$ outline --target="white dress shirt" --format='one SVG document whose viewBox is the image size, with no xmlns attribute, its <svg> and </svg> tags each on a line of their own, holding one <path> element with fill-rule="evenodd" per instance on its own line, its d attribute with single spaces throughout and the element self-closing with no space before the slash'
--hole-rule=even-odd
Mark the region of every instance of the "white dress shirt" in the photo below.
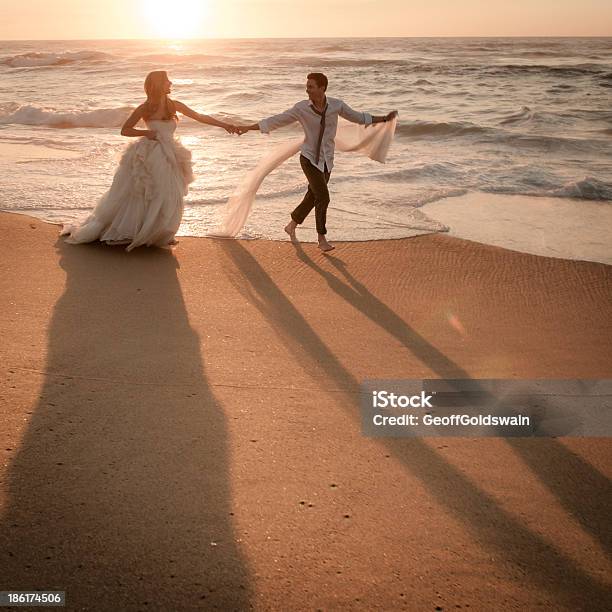
<svg viewBox="0 0 612 612">
<path fill-rule="evenodd" d="M 297 121 L 301 124 L 305 134 L 305 140 L 301 148 L 301 153 L 315 166 L 323 172 L 326 164 L 328 170 L 332 171 L 333 165 L 336 133 L 339 115 L 350 122 L 366 125 L 372 124 L 372 116 L 366 112 L 359 112 L 352 109 L 342 100 L 326 96 L 327 106 L 325 117 L 325 127 L 321 144 L 319 162 L 315 162 L 321 122 L 321 115 L 314 111 L 313 104 L 310 100 L 300 101 L 291 108 L 284 112 L 259 121 L 259 128 L 261 132 L 266 134 L 275 129 L 289 125 Z"/>
</svg>

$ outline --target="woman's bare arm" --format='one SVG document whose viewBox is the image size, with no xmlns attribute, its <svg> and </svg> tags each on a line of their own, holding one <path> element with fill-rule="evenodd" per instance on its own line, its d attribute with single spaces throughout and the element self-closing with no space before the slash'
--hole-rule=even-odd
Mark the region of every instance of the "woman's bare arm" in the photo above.
<svg viewBox="0 0 612 612">
<path fill-rule="evenodd" d="M 144 104 L 137 107 L 128 118 L 123 125 L 121 131 L 121 135 L 133 137 L 140 136 L 144 136 L 154 141 L 156 134 L 155 130 L 146 130 L 133 128 L 143 116 Z"/>
<path fill-rule="evenodd" d="M 184 115 L 189 117 L 201 123 L 220 127 L 233 134 L 236 131 L 235 126 L 218 120 L 207 115 L 201 114 L 188 107 L 188 106 L 181 102 L 174 100 L 175 108 Z"/>
</svg>

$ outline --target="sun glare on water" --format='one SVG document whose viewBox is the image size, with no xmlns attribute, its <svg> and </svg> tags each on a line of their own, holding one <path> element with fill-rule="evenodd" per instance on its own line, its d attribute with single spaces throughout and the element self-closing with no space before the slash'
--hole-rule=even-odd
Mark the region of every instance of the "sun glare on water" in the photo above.
<svg viewBox="0 0 612 612">
<path fill-rule="evenodd" d="M 173 39 L 204 37 L 207 29 L 206 23 L 209 12 L 209 4 L 207 0 L 142 0 L 142 13 L 150 27 L 151 34 L 155 37 Z"/>
</svg>

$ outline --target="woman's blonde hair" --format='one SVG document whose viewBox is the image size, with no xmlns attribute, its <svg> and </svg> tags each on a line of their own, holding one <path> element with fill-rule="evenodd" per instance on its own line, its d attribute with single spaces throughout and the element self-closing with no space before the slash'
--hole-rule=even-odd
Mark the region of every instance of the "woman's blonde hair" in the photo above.
<svg viewBox="0 0 612 612">
<path fill-rule="evenodd" d="M 173 118 L 177 120 L 176 107 L 173 101 L 167 95 L 163 95 L 163 85 L 168 78 L 166 71 L 159 70 L 150 72 L 145 79 L 144 88 L 147 98 L 144 107 L 144 118 L 148 119 L 155 114 L 158 109 L 160 102 L 160 98 L 162 98 L 162 104 L 165 104 L 166 111 L 162 119 L 168 120 Z"/>
</svg>

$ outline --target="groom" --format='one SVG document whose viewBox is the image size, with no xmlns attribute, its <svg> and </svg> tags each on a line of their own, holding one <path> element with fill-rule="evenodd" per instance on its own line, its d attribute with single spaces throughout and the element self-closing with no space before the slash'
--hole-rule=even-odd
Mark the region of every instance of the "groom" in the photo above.
<svg viewBox="0 0 612 612">
<path fill-rule="evenodd" d="M 385 116 L 373 116 L 368 113 L 355 111 L 340 99 L 327 97 L 326 92 L 328 80 L 323 73 L 311 73 L 307 75 L 306 92 L 309 100 L 300 101 L 287 111 L 248 126 L 237 126 L 239 135 L 251 130 L 259 130 L 266 134 L 275 129 L 298 121 L 304 130 L 305 140 L 301 147 L 300 164 L 308 182 L 308 189 L 302 201 L 291 213 L 291 220 L 284 229 L 295 242 L 295 231 L 314 207 L 319 249 L 329 251 L 335 248 L 326 240 L 326 214 L 330 198 L 327 185 L 333 165 L 335 139 L 339 115 L 350 122 L 367 125 L 391 120 L 398 113 L 394 110 Z"/>
</svg>

